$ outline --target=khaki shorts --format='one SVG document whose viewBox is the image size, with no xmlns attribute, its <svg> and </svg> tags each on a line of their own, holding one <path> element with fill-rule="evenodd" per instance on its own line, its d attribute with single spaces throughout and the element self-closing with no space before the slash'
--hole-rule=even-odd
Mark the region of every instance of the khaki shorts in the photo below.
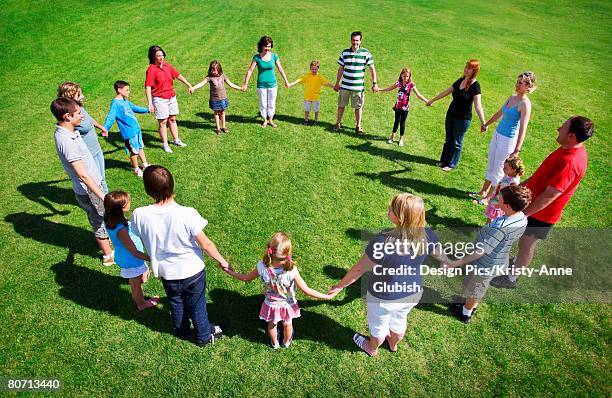
<svg viewBox="0 0 612 398">
<path fill-rule="evenodd" d="M 365 91 L 352 91 L 344 89 L 340 89 L 338 97 L 338 107 L 343 108 L 347 106 L 350 98 L 351 104 L 352 109 L 360 109 L 363 107 L 365 99 Z"/>
<path fill-rule="evenodd" d="M 491 281 L 494 277 L 493 276 L 485 277 L 471 274 L 465 278 L 463 283 L 464 291 L 464 297 L 480 302 L 485 295 Z"/>
<path fill-rule="evenodd" d="M 174 116 L 179 114 L 178 102 L 177 101 L 176 96 L 169 99 L 158 97 L 153 97 L 154 114 L 156 119 L 159 120 L 167 119 L 170 116 Z"/>
</svg>

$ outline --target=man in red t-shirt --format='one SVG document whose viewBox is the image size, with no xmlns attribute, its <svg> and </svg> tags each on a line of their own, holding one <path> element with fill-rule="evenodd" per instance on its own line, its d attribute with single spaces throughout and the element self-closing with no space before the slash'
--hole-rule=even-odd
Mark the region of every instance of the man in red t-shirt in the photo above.
<svg viewBox="0 0 612 398">
<path fill-rule="evenodd" d="M 587 153 L 583 143 L 594 133 L 594 124 L 590 119 L 580 116 L 574 116 L 567 120 L 558 130 L 557 141 L 561 146 L 549 155 L 530 178 L 522 183 L 532 191 L 532 202 L 523 212 L 528 218 L 527 229 L 519 241 L 519 248 L 514 265 L 514 270 L 529 266 L 533 258 L 537 244 L 540 240 L 545 239 L 552 226 L 560 220 L 564 208 L 575 192 L 587 169 Z M 495 278 L 491 281 L 491 286 L 503 288 L 515 288 L 519 272 L 507 276 L 503 275 Z"/>
</svg>

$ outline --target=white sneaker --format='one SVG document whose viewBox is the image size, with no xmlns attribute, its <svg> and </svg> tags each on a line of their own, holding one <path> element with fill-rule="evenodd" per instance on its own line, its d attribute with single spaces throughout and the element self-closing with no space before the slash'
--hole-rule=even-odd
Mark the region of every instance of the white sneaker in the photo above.
<svg viewBox="0 0 612 398">
<path fill-rule="evenodd" d="M 404 141 L 402 140 L 399 141 L 399 146 L 402 147 L 404 146 Z"/>
<path fill-rule="evenodd" d="M 134 170 L 134 174 L 137 176 L 142 178 L 143 176 L 143 171 L 139 168 L 135 168 Z"/>
<path fill-rule="evenodd" d="M 148 166 L 149 168 L 149 166 L 148 162 L 144 162 L 143 164 L 142 162 L 142 168 L 143 172 Z"/>
<path fill-rule="evenodd" d="M 173 151 L 169 146 L 167 143 L 163 145 L 163 150 L 167 153 L 173 153 Z"/>
<path fill-rule="evenodd" d="M 394 140 L 393 142 L 393 139 L 388 139 L 387 142 L 387 144 L 393 144 Z"/>
<path fill-rule="evenodd" d="M 102 258 L 102 264 L 107 267 L 112 265 L 115 263 L 114 260 L 114 251 L 113 249 L 110 255 L 103 255 Z"/>
<path fill-rule="evenodd" d="M 188 145 L 184 143 L 179 139 L 177 139 L 173 141 L 173 144 L 180 147 L 185 147 Z"/>
</svg>

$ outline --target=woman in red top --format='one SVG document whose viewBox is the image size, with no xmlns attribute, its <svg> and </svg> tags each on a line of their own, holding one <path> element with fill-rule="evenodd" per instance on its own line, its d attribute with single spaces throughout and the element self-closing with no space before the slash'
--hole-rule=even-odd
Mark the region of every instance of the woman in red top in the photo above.
<svg viewBox="0 0 612 398">
<path fill-rule="evenodd" d="M 159 133 L 163 143 L 164 152 L 172 153 L 172 149 L 168 146 L 167 131 L 168 125 L 175 145 L 182 147 L 187 146 L 180 139 L 178 133 L 178 127 L 176 121 L 176 116 L 179 112 L 176 96 L 173 86 L 174 79 L 177 79 L 183 83 L 189 88 L 193 86 L 170 64 L 165 61 L 166 52 L 160 47 L 155 45 L 150 47 L 148 52 L 149 66 L 146 72 L 146 76 L 145 85 L 149 111 L 154 113 L 159 125 Z"/>
</svg>

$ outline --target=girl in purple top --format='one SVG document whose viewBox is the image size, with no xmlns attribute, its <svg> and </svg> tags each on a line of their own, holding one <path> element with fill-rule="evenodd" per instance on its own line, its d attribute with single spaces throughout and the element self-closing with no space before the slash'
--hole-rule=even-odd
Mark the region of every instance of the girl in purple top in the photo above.
<svg viewBox="0 0 612 398">
<path fill-rule="evenodd" d="M 405 66 L 401 71 L 398 79 L 395 83 L 388 87 L 380 90 L 381 91 L 391 91 L 397 88 L 398 92 L 397 100 L 393 108 L 395 114 L 395 118 L 392 132 L 387 142 L 389 144 L 393 144 L 396 132 L 400 126 L 400 133 L 399 146 L 404 146 L 403 138 L 405 131 L 405 123 L 407 119 L 410 106 L 409 102 L 411 91 L 414 91 L 416 96 L 423 102 L 427 103 L 428 101 L 424 96 L 420 94 L 411 78 L 411 70 Z"/>
<path fill-rule="evenodd" d="M 192 94 L 198 89 L 202 87 L 207 83 L 210 83 L 210 94 L 209 107 L 213 110 L 216 127 L 216 132 L 218 136 L 221 132 L 228 133 L 229 131 L 226 126 L 225 110 L 229 107 L 229 103 L 224 83 L 237 90 L 241 90 L 241 87 L 233 83 L 223 74 L 223 70 L 219 61 L 214 60 L 210 63 L 207 76 L 199 83 L 189 89 L 189 93 Z"/>
</svg>

